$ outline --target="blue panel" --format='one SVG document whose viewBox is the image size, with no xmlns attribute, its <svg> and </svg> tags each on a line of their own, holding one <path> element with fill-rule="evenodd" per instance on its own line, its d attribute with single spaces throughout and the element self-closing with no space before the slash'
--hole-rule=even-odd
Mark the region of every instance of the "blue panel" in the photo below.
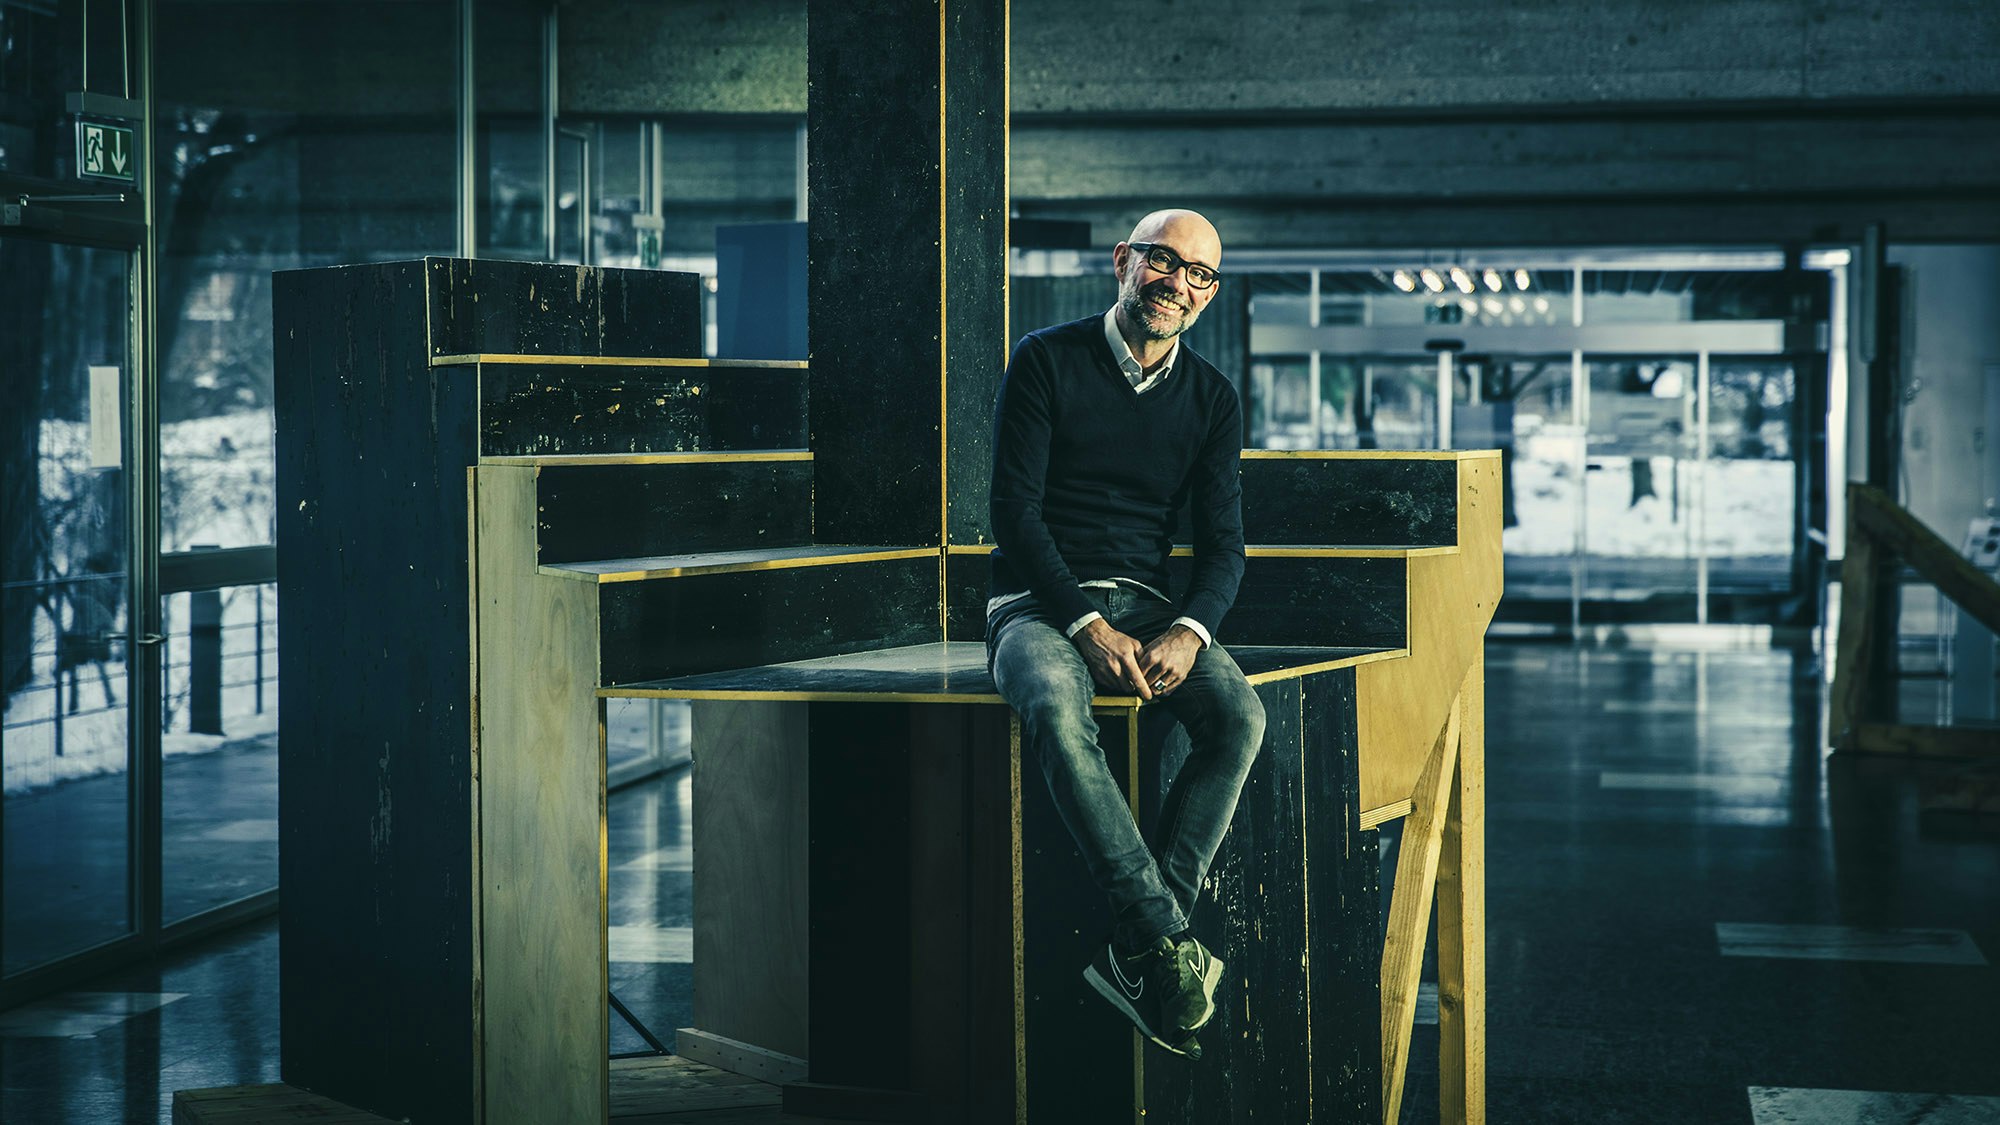
<svg viewBox="0 0 2000 1125">
<path fill-rule="evenodd" d="M 806 360 L 806 226 L 805 222 L 722 225 L 716 228 L 718 357 Z"/>
</svg>

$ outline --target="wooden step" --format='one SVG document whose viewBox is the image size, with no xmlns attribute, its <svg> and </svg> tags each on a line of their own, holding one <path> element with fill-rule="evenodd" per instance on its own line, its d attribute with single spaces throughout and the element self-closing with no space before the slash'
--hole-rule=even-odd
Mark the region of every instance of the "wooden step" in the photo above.
<svg viewBox="0 0 2000 1125">
<path fill-rule="evenodd" d="M 733 700 L 796 700 L 997 704 L 1003 702 L 986 667 L 986 647 L 980 642 L 946 642 L 867 650 L 827 657 L 602 687 L 597 693 L 602 698 L 667 698 Z M 1404 650 L 1361 647 L 1295 646 L 1248 646 L 1229 650 L 1253 685 L 1402 657 Z M 1130 708 L 1144 705 L 1135 695 L 1106 693 L 1092 699 L 1099 708 Z"/>
<path fill-rule="evenodd" d="M 698 356 L 702 353 L 700 276 L 690 273 L 494 260 L 432 257 L 424 260 L 427 355 L 438 357 L 501 353 L 559 356 Z"/>
<path fill-rule="evenodd" d="M 811 541 L 812 461 L 805 451 L 679 455 L 627 455 L 621 458 L 541 459 L 537 480 L 538 560 L 545 565 L 596 559 L 677 556 L 752 546 L 759 549 L 804 547 Z"/>
<path fill-rule="evenodd" d="M 938 635 L 938 550 L 933 547 L 857 547 L 818 545 L 544 565 L 541 573 L 594 583 L 599 587 L 600 683 L 610 685 L 792 661 L 933 640 Z"/>
<path fill-rule="evenodd" d="M 542 573 L 591 581 L 601 585 L 726 574 L 880 562 L 918 558 L 935 559 L 936 548 L 912 547 L 867 547 L 828 545 L 794 545 L 777 547 L 685 553 L 669 555 L 542 564 Z"/>
<path fill-rule="evenodd" d="M 1390 544 L 1416 547 L 1456 545 L 1457 534 L 1457 452 L 1385 455 L 1374 451 L 1311 451 L 1245 450 L 1240 461 L 1245 542 L 1307 546 L 1365 546 Z M 1187 510 L 1177 516 L 1176 541 L 1193 538 Z"/>
<path fill-rule="evenodd" d="M 1410 559 L 1456 554 L 1456 547 L 1380 547 L 1255 546 L 1246 548 L 1245 573 L 1232 609 L 1223 622 L 1220 640 L 1227 645 L 1332 645 L 1398 649 L 1407 646 L 1407 567 Z M 954 641 L 982 640 L 990 581 L 990 548 L 952 548 L 947 561 L 947 636 Z M 1171 594 L 1184 593 L 1194 568 L 1190 548 L 1176 548 L 1170 560 Z"/>
<path fill-rule="evenodd" d="M 807 447 L 807 374 L 802 364 L 789 361 L 630 360 L 577 357 L 469 355 L 443 358 L 464 364 L 479 378 L 481 455 L 489 458 L 534 456 L 799 449 Z"/>
</svg>

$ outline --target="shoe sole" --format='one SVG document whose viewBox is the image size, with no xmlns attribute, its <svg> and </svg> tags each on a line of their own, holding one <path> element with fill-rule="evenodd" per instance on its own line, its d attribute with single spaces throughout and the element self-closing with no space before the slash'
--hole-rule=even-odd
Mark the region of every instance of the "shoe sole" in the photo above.
<svg viewBox="0 0 2000 1125">
<path fill-rule="evenodd" d="M 1095 964 L 1084 969 L 1083 976 L 1092 988 L 1122 1013 L 1140 1033 L 1154 1043 L 1171 1052 L 1193 1058 L 1199 1058 L 1199 1045 L 1194 1043 L 1192 1034 L 1178 1046 L 1168 1042 L 1147 1028 L 1143 1019 L 1132 1006 L 1129 1000 L 1112 984 L 1096 971 Z M 1186 1049 L 1189 1044 L 1194 1044 L 1194 1051 Z"/>
</svg>

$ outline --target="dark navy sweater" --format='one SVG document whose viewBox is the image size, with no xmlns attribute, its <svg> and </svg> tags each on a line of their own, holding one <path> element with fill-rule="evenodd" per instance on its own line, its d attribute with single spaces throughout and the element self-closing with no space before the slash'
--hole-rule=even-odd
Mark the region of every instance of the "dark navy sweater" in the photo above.
<svg viewBox="0 0 2000 1125">
<path fill-rule="evenodd" d="M 1241 422 L 1236 390 L 1219 371 L 1183 343 L 1169 378 L 1143 395 L 1135 393 L 1110 350 L 1100 314 L 1026 335 L 1007 366 L 996 404 L 996 432 L 990 515 L 997 548 L 993 553 L 992 596 L 1031 591 L 1060 627 L 1095 611 L 1078 586 L 1083 580 L 1131 578 L 1163 592 L 1215 638 L 1237 591 L 1244 565 L 1239 469 Z M 1167 567 L 1177 509 L 1191 501 L 1195 565 L 1188 588 L 1177 595 L 1171 588 Z"/>
</svg>

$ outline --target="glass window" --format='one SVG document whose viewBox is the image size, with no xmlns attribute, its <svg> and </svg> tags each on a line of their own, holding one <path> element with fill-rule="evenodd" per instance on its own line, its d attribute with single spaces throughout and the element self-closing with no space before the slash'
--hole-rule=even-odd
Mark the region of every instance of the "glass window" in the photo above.
<svg viewBox="0 0 2000 1125">
<path fill-rule="evenodd" d="M 129 599 L 125 405 L 129 396 L 129 253 L 0 237 L 0 361 L 0 544 L 0 766 L 4 766 L 4 845 L 0 845 L 0 969 L 9 975 L 123 936 L 132 931 L 130 863 L 130 686 L 125 638 Z"/>
</svg>

